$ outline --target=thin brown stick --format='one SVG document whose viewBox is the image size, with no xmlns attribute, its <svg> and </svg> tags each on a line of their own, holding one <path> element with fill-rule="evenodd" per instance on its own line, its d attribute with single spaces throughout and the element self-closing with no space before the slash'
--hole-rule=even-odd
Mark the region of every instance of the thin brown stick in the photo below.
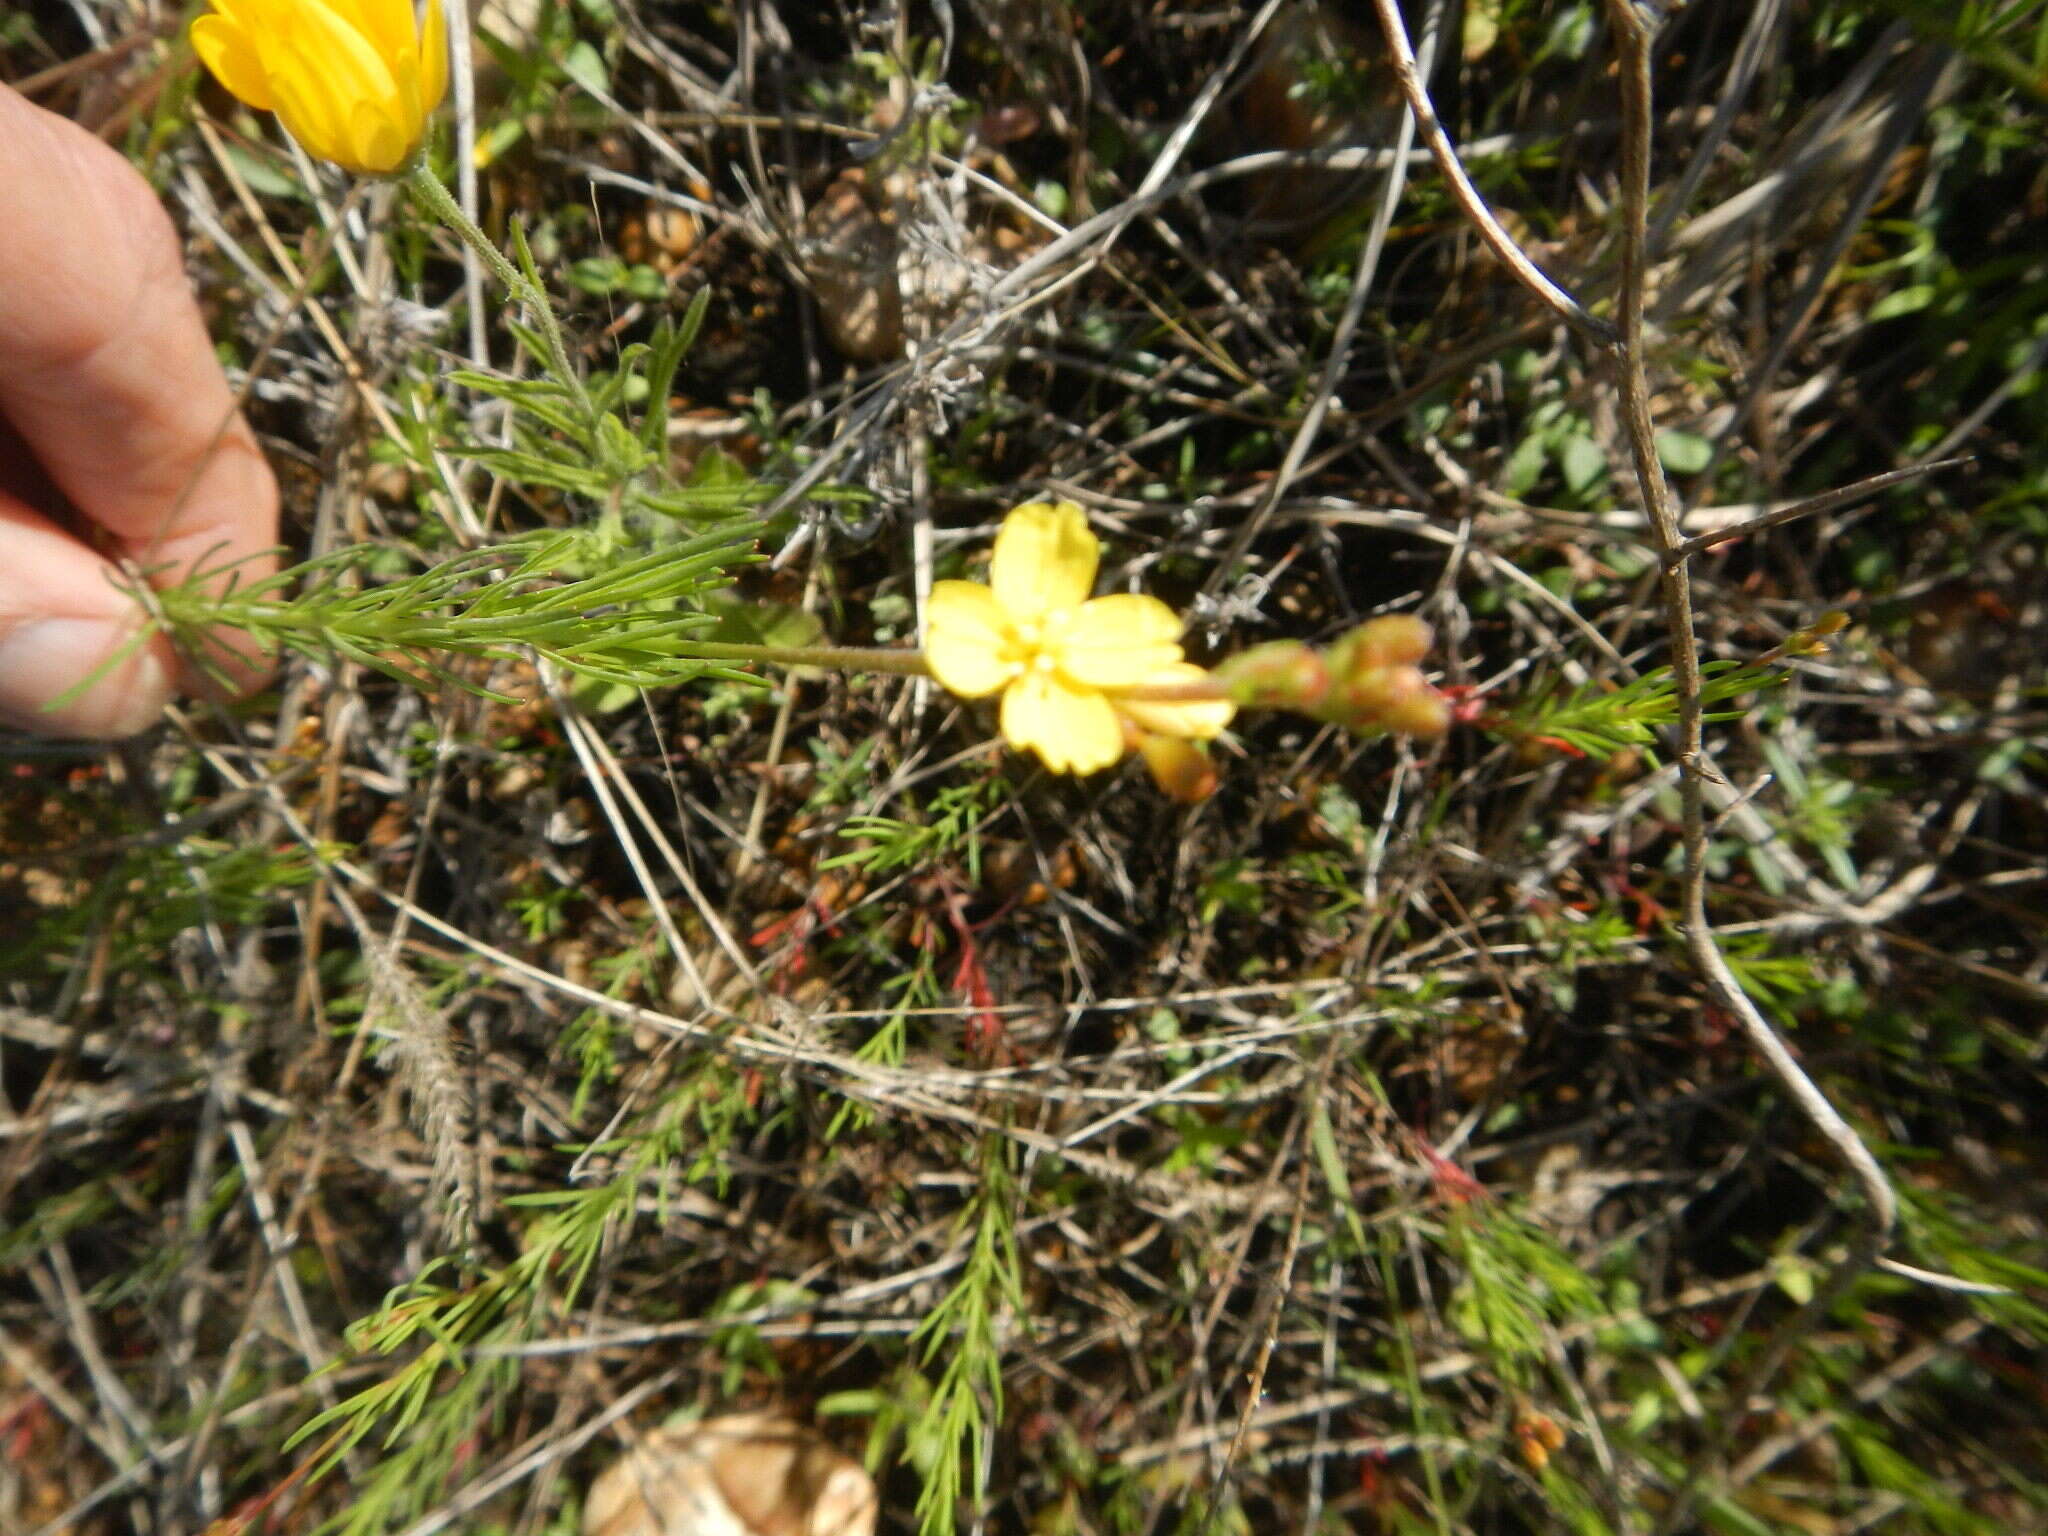
<svg viewBox="0 0 2048 1536">
<path fill-rule="evenodd" d="M 1397 81 L 1421 134 L 1449 184 L 1452 195 L 1489 248 L 1524 286 L 1557 314 L 1605 347 L 1615 344 L 1615 328 L 1590 314 L 1578 301 L 1537 268 L 1500 223 L 1470 179 L 1431 104 L 1396 0 L 1374 0 L 1374 7 L 1388 44 Z"/>
<path fill-rule="evenodd" d="M 1839 489 L 1773 509 L 1743 521 L 1693 536 L 1664 551 L 1663 558 L 1667 564 L 1681 563 L 1705 550 L 1782 524 L 1849 505 L 1933 471 L 1954 467 L 1970 462 L 1969 456 L 1933 460 L 1876 475 Z"/>
<path fill-rule="evenodd" d="M 1867 1147 L 1794 1060 L 1787 1046 L 1742 990 L 1715 941 L 1705 910 L 1706 861 L 1705 790 L 1709 768 L 1704 751 L 1700 667 L 1678 510 L 1657 456 L 1643 357 L 1643 265 L 1649 168 L 1651 27 L 1630 0 L 1609 0 L 1620 56 L 1623 115 L 1623 185 L 1624 239 L 1619 300 L 1621 329 L 1615 352 L 1634 468 L 1652 530 L 1665 559 L 1663 587 L 1678 694 L 1686 872 L 1684 897 L 1688 946 L 1716 1001 L 1735 1015 L 1766 1064 L 1855 1176 L 1869 1202 L 1871 1226 L 1887 1236 L 1896 1218 L 1896 1202 L 1888 1181 Z"/>
<path fill-rule="evenodd" d="M 1776 1330 L 1733 1401 L 1739 1404 L 1770 1379 L 1795 1343 L 1884 1249 L 1897 1220 L 1896 1196 L 1873 1154 L 1793 1057 L 1789 1047 L 1745 994 L 1719 947 L 1706 913 L 1706 788 L 1711 769 L 1704 750 L 1700 668 L 1679 512 L 1658 458 L 1643 358 L 1644 279 L 1651 123 L 1651 20 L 1630 0 L 1608 0 L 1617 46 L 1623 114 L 1622 175 L 1623 249 L 1618 299 L 1620 332 L 1615 349 L 1624 419 L 1642 499 L 1664 561 L 1662 584 L 1678 698 L 1685 865 L 1683 925 L 1688 950 L 1714 1001 L 1736 1020 L 1752 1048 L 1806 1118 L 1848 1169 L 1865 1197 L 1864 1230 L 1806 1304 Z M 1682 1529 L 1698 1499 L 1700 1476 L 1697 1471 L 1660 1523 L 1663 1531 Z M 1725 1444 L 1716 1447 L 1710 1466 L 1725 1464 Z"/>
</svg>

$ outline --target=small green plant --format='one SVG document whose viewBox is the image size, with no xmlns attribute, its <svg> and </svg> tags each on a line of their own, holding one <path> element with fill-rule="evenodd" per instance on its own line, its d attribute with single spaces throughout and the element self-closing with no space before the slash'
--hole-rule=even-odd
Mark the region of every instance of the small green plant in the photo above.
<svg viewBox="0 0 2048 1536">
<path fill-rule="evenodd" d="M 927 944 L 917 948 L 908 970 L 883 982 L 883 995 L 891 998 L 887 1014 L 871 1034 L 853 1053 L 856 1061 L 887 1068 L 902 1067 L 908 1055 L 908 1026 L 911 1015 L 921 1010 L 937 1008 L 946 1000 L 937 972 L 936 945 Z M 844 1101 L 827 1128 L 827 1140 L 835 1140 L 850 1129 L 865 1129 L 875 1121 L 874 1111 L 850 1097 Z"/>
<path fill-rule="evenodd" d="M 446 560 L 406 579 L 365 587 L 355 582 L 365 554 L 353 549 L 322 557 L 219 597 L 195 581 L 159 595 L 167 624 L 195 653 L 220 658 L 221 633 L 240 629 L 273 652 L 290 651 L 323 660 L 346 659 L 426 692 L 440 686 L 493 697 L 488 685 L 454 670 L 447 657 L 464 656 L 484 661 L 516 661 L 524 648 L 576 677 L 636 687 L 661 686 L 707 675 L 739 676 L 692 641 L 715 626 L 714 617 L 682 607 L 727 584 L 730 568 L 751 557 L 751 529 L 715 530 L 619 563 L 605 559 L 609 540 L 595 529 L 532 534 Z"/>
<path fill-rule="evenodd" d="M 958 1281 L 919 1325 L 911 1340 L 927 1371 L 938 1368 L 923 1413 L 907 1427 L 907 1455 L 924 1478 L 915 1509 L 921 1536 L 953 1536 L 962 1495 L 985 1493 L 985 1464 L 977 1454 L 985 1427 L 1002 1421 L 1004 1400 L 1002 1378 L 1004 1318 L 1021 1319 L 1025 1311 L 1014 1208 L 1019 1193 L 1009 1164 L 1012 1148 L 1005 1138 L 989 1137 L 982 1146 L 976 1194 L 960 1221 L 972 1243 Z"/>
<path fill-rule="evenodd" d="M 616 544 L 631 528 L 643 538 L 664 519 L 697 525 L 730 516 L 765 498 L 765 487 L 727 474 L 722 456 L 706 456 L 686 484 L 674 476 L 668 451 L 668 397 L 675 373 L 700 331 L 710 295 L 701 289 L 679 321 L 663 318 L 650 341 L 625 347 L 611 372 L 587 382 L 545 371 L 533 379 L 457 369 L 450 380 L 504 403 L 511 415 L 512 443 L 507 447 L 473 441 L 456 445 L 455 453 L 530 491 L 551 490 L 580 499 L 598 514 L 600 531 Z M 547 335 L 515 324 L 514 333 L 536 365 L 546 371 L 553 359 Z"/>
<path fill-rule="evenodd" d="M 820 1414 L 869 1416 L 868 1464 L 877 1468 L 898 1434 L 904 1437 L 903 1457 L 921 1476 L 915 1511 L 920 1536 L 951 1536 L 958 1529 L 962 1498 L 986 1495 L 986 1463 L 978 1454 L 985 1431 L 1002 1421 L 1004 1326 L 1006 1319 L 1021 1319 L 1025 1309 L 1014 1205 L 1019 1196 L 1007 1140 L 992 1134 L 981 1143 L 976 1190 L 954 1229 L 966 1235 L 969 1247 L 956 1282 L 912 1332 L 911 1355 L 881 1387 L 832 1394 L 819 1403 Z"/>
<path fill-rule="evenodd" d="M 370 1480 L 357 1486 L 346 1510 L 323 1528 L 336 1536 L 370 1536 L 428 1506 L 474 1426 L 503 1402 L 517 1382 L 517 1361 L 503 1352 L 530 1339 L 583 1293 L 602 1248 L 632 1227 L 647 1194 L 660 1204 L 673 1179 L 720 1184 L 727 1175 L 726 1153 L 739 1129 L 758 1114 L 732 1072 L 713 1056 L 687 1063 L 681 1083 L 629 1128 L 585 1149 L 583 1157 L 607 1172 L 600 1182 L 508 1197 L 506 1205 L 531 1214 L 518 1256 L 501 1267 L 464 1277 L 451 1259 L 438 1259 L 347 1330 L 348 1358 L 406 1356 L 394 1371 L 311 1418 L 286 1443 L 320 1445 L 313 1476 L 325 1476 L 353 1446 L 380 1430 L 380 1455 Z"/>
<path fill-rule="evenodd" d="M 883 874 L 907 868 L 957 862 L 964 864 L 970 884 L 978 884 L 981 877 L 981 827 L 994 812 L 1002 788 L 1000 780 L 980 779 L 938 790 L 927 804 L 925 820 L 869 815 L 852 816 L 840 830 L 840 837 L 860 844 L 822 860 L 821 869 L 855 869 L 867 874 Z"/>
<path fill-rule="evenodd" d="M 1631 941 L 1639 937 L 1636 925 L 1619 909 L 1603 905 L 1585 914 L 1563 911 L 1530 914 L 1525 923 L 1534 940 L 1546 953 L 1543 983 L 1556 1007 L 1569 1011 L 1578 1001 L 1578 973 L 1582 967 L 1612 959 Z"/>
<path fill-rule="evenodd" d="M 1880 792 L 1834 773 L 1819 757 L 1817 743 L 1811 731 L 1790 722 L 1762 743 L 1762 753 L 1778 784 L 1780 809 L 1769 815 L 1782 832 L 1817 852 L 1837 886 L 1853 898 L 1862 884 L 1850 849 L 1867 813 L 1883 799 Z M 1784 894 L 1784 881 L 1778 863 L 1753 851 L 1748 859 L 1760 885 L 1775 896 Z"/>
<path fill-rule="evenodd" d="M 1537 690 L 1488 726 L 1513 740 L 1559 748 L 1573 755 L 1604 762 L 1627 750 L 1642 750 L 1653 763 L 1660 731 L 1676 722 L 1678 715 L 1677 686 L 1669 668 L 1660 668 L 1619 685 L 1585 683 L 1567 692 L 1555 685 Z M 1782 682 L 1782 673 L 1764 664 L 1723 660 L 1703 664 L 1702 702 L 1710 707 Z M 1711 721 L 1739 718 L 1741 710 L 1721 710 L 1706 715 Z"/>
<path fill-rule="evenodd" d="M 709 1308 L 706 1318 L 723 1324 L 712 1337 L 712 1347 L 722 1361 L 721 1389 L 728 1398 L 736 1396 L 751 1375 L 773 1380 L 781 1374 L 773 1351 L 749 1317 L 764 1311 L 795 1313 L 814 1305 L 817 1297 L 803 1287 L 784 1281 L 768 1280 L 747 1283 L 731 1289 Z"/>
<path fill-rule="evenodd" d="M 1448 1302 L 1446 1318 L 1471 1342 L 1487 1351 L 1505 1381 L 1518 1386 L 1529 1386 L 1535 1365 L 1544 1356 L 1547 1327 L 1598 1316 L 1604 1306 L 1598 1288 L 1579 1262 L 1528 1220 L 1488 1201 L 1452 1204 L 1443 1232 L 1442 1243 L 1464 1271 Z"/>
<path fill-rule="evenodd" d="M 33 974 L 37 969 L 77 964 L 82 945 L 104 943 L 100 962 L 115 972 L 150 963 L 175 936 L 203 926 L 232 928 L 259 920 L 283 894 L 304 888 L 316 878 L 319 859 L 340 850 L 235 846 L 207 837 L 190 837 L 155 846 L 144 845 L 114 862 L 109 870 L 70 900 L 0 938 L 0 976 Z"/>
</svg>

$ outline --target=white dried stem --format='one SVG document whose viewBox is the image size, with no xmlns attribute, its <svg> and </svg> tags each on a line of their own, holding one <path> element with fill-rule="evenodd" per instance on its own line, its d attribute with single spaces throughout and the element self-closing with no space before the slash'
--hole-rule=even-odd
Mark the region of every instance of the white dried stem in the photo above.
<svg viewBox="0 0 2048 1536">
<path fill-rule="evenodd" d="M 1582 305 L 1536 266 L 1500 223 L 1470 179 L 1433 108 L 1396 0 L 1374 0 L 1374 8 L 1388 42 L 1397 82 L 1425 142 L 1449 184 L 1453 196 L 1486 245 L 1523 285 L 1566 321 L 1604 345 L 1612 345 L 1616 337 L 1610 324 L 1589 314 Z"/>
</svg>

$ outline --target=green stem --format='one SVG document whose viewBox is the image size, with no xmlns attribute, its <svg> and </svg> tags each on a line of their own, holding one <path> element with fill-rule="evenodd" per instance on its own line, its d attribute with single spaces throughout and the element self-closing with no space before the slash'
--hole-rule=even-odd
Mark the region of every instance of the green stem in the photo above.
<svg viewBox="0 0 2048 1536">
<path fill-rule="evenodd" d="M 896 649 L 853 647 L 797 647 L 681 641 L 677 653 L 698 660 L 758 662 L 789 667 L 813 667 L 831 670 L 912 676 L 931 675 L 922 653 Z"/>
<path fill-rule="evenodd" d="M 1159 685 L 1139 685 L 1109 690 L 1114 699 L 1148 703 L 1179 703 L 1229 701 L 1235 697 L 1229 690 L 1210 681 Z"/>
<path fill-rule="evenodd" d="M 503 288 L 528 312 L 548 349 L 550 367 L 560 381 L 575 392 L 587 418 L 594 415 L 581 379 L 573 365 L 548 296 L 524 275 L 468 216 L 420 156 L 404 174 L 405 183 L 426 211 L 442 222 L 479 256 Z"/>
<path fill-rule="evenodd" d="M 346 650 L 350 645 L 373 650 L 437 649 L 467 655 L 491 654 L 523 639 L 517 632 L 463 634 L 459 619 L 443 628 L 430 616 L 416 614 L 381 623 L 379 614 L 362 615 L 354 625 L 337 626 L 319 613 L 306 613 L 289 603 L 222 600 L 178 587 L 162 594 L 170 628 L 192 636 L 216 628 L 240 630 L 272 637 L 275 643 L 319 651 Z M 674 657 L 680 659 L 928 677 L 930 671 L 921 652 L 901 649 L 829 646 L 786 646 L 696 641 L 678 637 L 672 641 Z"/>
</svg>

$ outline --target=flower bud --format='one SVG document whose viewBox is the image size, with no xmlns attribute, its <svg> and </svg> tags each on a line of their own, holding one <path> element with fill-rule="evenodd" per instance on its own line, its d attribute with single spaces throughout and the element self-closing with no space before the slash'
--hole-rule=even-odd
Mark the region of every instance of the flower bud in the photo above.
<svg viewBox="0 0 2048 1536">
<path fill-rule="evenodd" d="M 1374 619 L 1349 632 L 1332 645 L 1328 653 L 1329 665 L 1334 676 L 1342 677 L 1358 670 L 1418 663 L 1426 655 L 1433 638 L 1433 631 L 1427 623 L 1410 615 L 1394 614 Z"/>
<path fill-rule="evenodd" d="M 1277 641 L 1259 645 L 1224 660 L 1213 669 L 1212 678 L 1238 706 L 1249 708 L 1280 708 L 1312 713 L 1320 706 L 1329 686 L 1329 674 L 1322 657 L 1312 648 L 1298 641 Z"/>
<path fill-rule="evenodd" d="M 1159 789 L 1175 801 L 1186 804 L 1198 803 L 1213 794 L 1218 784 L 1218 777 L 1206 753 L 1192 741 L 1136 729 L 1133 733 L 1136 746 Z"/>
<path fill-rule="evenodd" d="M 1313 713 L 1352 731 L 1383 729 L 1403 735 L 1434 736 L 1444 733 L 1450 722 L 1450 707 L 1415 665 L 1426 653 L 1432 638 L 1431 627 L 1410 615 L 1389 615 L 1367 622 L 1340 638 L 1329 650 L 1326 658 L 1331 684 L 1323 705 Z"/>
<path fill-rule="evenodd" d="M 1416 665 L 1426 654 L 1432 639 L 1431 626 L 1410 615 L 1386 615 L 1355 628 L 1321 653 L 1299 642 L 1281 641 L 1259 645 L 1219 663 L 1210 677 L 1240 707 L 1289 709 L 1355 732 L 1382 730 L 1413 736 L 1442 735 L 1453 719 L 1450 704 L 1427 680 Z"/>
<path fill-rule="evenodd" d="M 1532 1471 L 1541 1472 L 1547 1467 L 1552 1455 L 1564 1447 L 1567 1438 L 1563 1429 L 1547 1414 L 1526 1409 L 1517 1415 L 1515 1430 L 1520 1452 L 1525 1463 Z"/>
<path fill-rule="evenodd" d="M 1384 665 L 1353 672 L 1336 682 L 1317 716 L 1354 732 L 1381 729 L 1403 735 L 1434 736 L 1444 733 L 1450 722 L 1450 706 L 1416 667 L 1406 665 Z"/>
<path fill-rule="evenodd" d="M 1426 738 L 1440 736 L 1447 730 L 1451 720 L 1451 706 L 1415 667 L 1394 668 L 1399 681 L 1390 699 L 1381 711 L 1380 723 L 1392 733 Z"/>
</svg>

